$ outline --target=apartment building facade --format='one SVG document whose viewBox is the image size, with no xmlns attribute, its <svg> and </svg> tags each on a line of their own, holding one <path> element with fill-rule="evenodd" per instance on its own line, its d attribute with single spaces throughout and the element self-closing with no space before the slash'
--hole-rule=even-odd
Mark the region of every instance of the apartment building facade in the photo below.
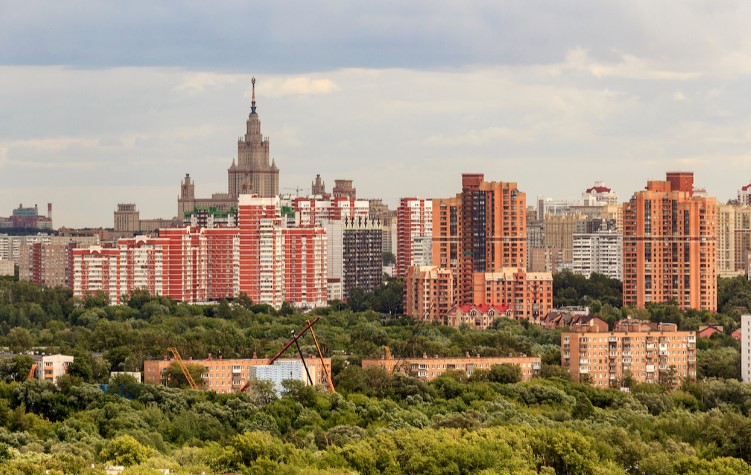
<svg viewBox="0 0 751 475">
<path fill-rule="evenodd" d="M 541 364 L 541 358 L 524 356 L 500 357 L 482 357 L 478 356 L 452 357 L 429 357 L 425 355 L 421 358 L 387 359 L 362 359 L 362 368 L 379 367 L 390 373 L 397 371 L 405 372 L 427 381 L 431 381 L 448 371 L 461 371 L 470 376 L 477 370 L 489 370 L 495 365 L 512 365 L 520 367 L 521 381 L 528 381 L 540 374 Z"/>
<path fill-rule="evenodd" d="M 397 213 L 397 250 L 395 276 L 399 278 L 404 278 L 409 267 L 413 265 L 426 266 L 432 264 L 432 200 L 411 197 L 401 198 Z"/>
</svg>

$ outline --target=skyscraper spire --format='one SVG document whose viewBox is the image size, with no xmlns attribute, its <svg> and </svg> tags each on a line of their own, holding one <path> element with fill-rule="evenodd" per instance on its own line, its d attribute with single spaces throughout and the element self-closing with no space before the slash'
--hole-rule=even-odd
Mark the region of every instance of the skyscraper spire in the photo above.
<svg viewBox="0 0 751 475">
<path fill-rule="evenodd" d="M 252 77 L 251 81 L 252 85 L 252 102 L 251 113 L 256 113 L 255 94 L 255 81 L 256 83 L 255 77 Z"/>
</svg>

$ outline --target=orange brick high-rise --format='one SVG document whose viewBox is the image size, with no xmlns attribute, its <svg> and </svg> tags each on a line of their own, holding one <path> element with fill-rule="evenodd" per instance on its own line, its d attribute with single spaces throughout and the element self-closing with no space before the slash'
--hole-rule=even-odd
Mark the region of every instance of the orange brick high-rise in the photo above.
<svg viewBox="0 0 751 475">
<path fill-rule="evenodd" d="M 518 190 L 516 183 L 504 182 L 485 182 L 483 174 L 463 174 L 459 225 L 460 233 L 460 248 L 457 278 L 457 296 L 460 304 L 474 304 L 474 274 L 499 271 L 503 268 L 510 267 L 524 268 L 526 264 L 526 194 Z"/>
<path fill-rule="evenodd" d="M 623 257 L 624 269 L 623 292 L 623 302 L 626 306 L 642 308 L 649 302 L 665 302 L 674 301 L 683 309 L 689 309 L 717 311 L 717 257 L 716 253 L 717 207 L 715 198 L 695 195 L 693 187 L 693 172 L 669 172 L 665 181 L 649 181 L 645 190 L 637 192 L 624 206 Z"/>
</svg>

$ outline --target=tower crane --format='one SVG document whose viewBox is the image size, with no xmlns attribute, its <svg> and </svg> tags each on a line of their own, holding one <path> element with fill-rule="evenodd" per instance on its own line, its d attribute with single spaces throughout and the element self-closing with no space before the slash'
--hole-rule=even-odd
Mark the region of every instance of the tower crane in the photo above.
<svg viewBox="0 0 751 475">
<path fill-rule="evenodd" d="M 168 347 L 167 350 L 171 352 L 177 362 L 190 386 L 194 390 L 199 390 L 198 386 L 194 379 L 188 370 L 187 366 L 184 362 L 179 353 L 176 347 Z"/>
</svg>

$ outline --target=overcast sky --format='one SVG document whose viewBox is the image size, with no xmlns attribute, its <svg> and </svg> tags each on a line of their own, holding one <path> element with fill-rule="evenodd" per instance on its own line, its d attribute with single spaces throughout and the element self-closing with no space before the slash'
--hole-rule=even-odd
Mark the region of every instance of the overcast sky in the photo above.
<svg viewBox="0 0 751 475">
<path fill-rule="evenodd" d="M 489 181 L 516 181 L 531 203 L 536 195 L 575 200 L 598 179 L 606 182 L 624 202 L 649 179 L 663 179 L 666 170 L 694 170 L 696 183 L 724 202 L 751 180 L 751 2 L 743 1 L 446 1 L 275 1 L 271 2 L 27 1 L 0 0 L 0 217 L 19 205 L 54 203 L 54 226 L 111 226 L 117 202 L 135 202 L 143 218 L 175 216 L 180 181 L 186 172 L 195 179 L 198 196 L 227 191 L 227 169 L 237 152 L 237 137 L 243 134 L 250 105 L 250 77 L 257 77 L 257 101 L 263 135 L 269 135 L 283 193 L 298 187 L 308 191 L 317 172 L 331 189 L 335 178 L 352 178 L 360 198 L 381 197 L 393 206 L 401 196 L 448 197 L 460 191 L 461 172 L 484 172 Z"/>
</svg>

